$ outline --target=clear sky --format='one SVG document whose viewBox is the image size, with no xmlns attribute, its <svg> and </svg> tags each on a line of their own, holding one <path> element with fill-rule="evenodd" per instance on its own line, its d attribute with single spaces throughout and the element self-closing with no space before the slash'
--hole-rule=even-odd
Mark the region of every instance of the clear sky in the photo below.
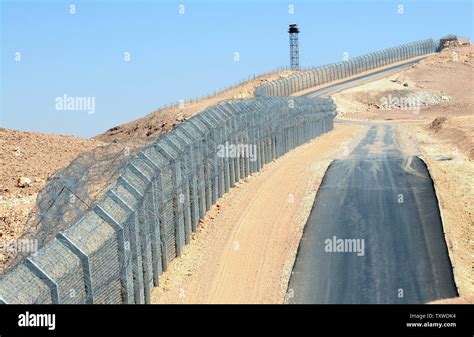
<svg viewBox="0 0 474 337">
<path fill-rule="evenodd" d="M 350 57 L 420 39 L 437 38 L 452 33 L 472 39 L 473 30 L 473 0 L 427 1 L 309 1 L 252 0 L 190 1 L 116 1 L 112 0 L 92 1 L 71 0 L 67 1 L 15 1 L 1 0 L 1 40 L 0 127 L 83 136 L 94 136 L 113 126 L 141 117 L 163 105 L 183 99 L 204 95 L 254 74 L 261 73 L 289 63 L 288 24 L 297 23 L 300 27 L 300 65 L 313 66 L 342 60 L 345 51 Z M 57 97 L 88 97 L 95 100 L 95 112 L 90 114 L 82 109 L 74 111 L 57 108 Z M 235 52 L 239 52 L 239 60 L 235 62 Z"/>
</svg>

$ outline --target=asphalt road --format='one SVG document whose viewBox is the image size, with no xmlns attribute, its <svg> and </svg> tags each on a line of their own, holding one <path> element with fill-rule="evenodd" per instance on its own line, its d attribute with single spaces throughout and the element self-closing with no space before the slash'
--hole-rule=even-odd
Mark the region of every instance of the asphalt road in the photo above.
<svg viewBox="0 0 474 337">
<path fill-rule="evenodd" d="M 442 298 L 455 297 L 457 293 L 443 233 L 439 210 L 433 184 L 424 162 L 417 157 L 405 156 L 398 146 L 392 127 L 387 125 L 373 125 L 355 149 L 345 159 L 334 161 L 329 168 L 319 189 L 301 241 L 288 289 L 289 303 L 423 303 Z"/>
<path fill-rule="evenodd" d="M 383 69 L 364 76 L 354 78 L 335 84 L 319 89 L 304 95 L 303 96 L 315 97 L 318 96 L 324 97 L 342 90 L 345 90 L 352 87 L 360 85 L 364 83 L 387 77 L 388 75 L 396 73 L 401 71 L 402 69 L 407 68 L 414 64 L 419 62 L 423 58 L 412 61 L 409 61 L 405 63 Z"/>
</svg>

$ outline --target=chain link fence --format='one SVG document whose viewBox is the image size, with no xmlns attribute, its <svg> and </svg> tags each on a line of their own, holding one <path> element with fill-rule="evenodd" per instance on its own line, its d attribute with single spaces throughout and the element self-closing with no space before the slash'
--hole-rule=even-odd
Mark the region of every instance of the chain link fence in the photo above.
<svg viewBox="0 0 474 337">
<path fill-rule="evenodd" d="M 114 183 L 105 193 L 100 202 L 92 202 L 86 213 L 70 227 L 59 233 L 37 252 L 24 258 L 22 262 L 3 276 L 0 282 L 0 300 L 5 303 L 150 303 L 151 288 L 158 286 L 161 273 L 166 270 L 171 260 L 180 255 L 207 210 L 239 180 L 261 169 L 263 165 L 283 155 L 293 148 L 333 128 L 334 107 L 332 99 L 297 97 L 293 98 L 264 97 L 256 99 L 229 101 L 209 108 L 159 137 L 155 143 L 142 149 L 124 165 Z"/>
<path fill-rule="evenodd" d="M 255 99 L 230 100 L 211 107 L 163 134 L 151 145 L 133 148 L 113 145 L 97 149 L 76 159 L 70 166 L 52 177 L 50 184 L 39 194 L 40 211 L 32 223 L 37 227 L 37 231 L 31 231 L 28 238 L 40 241 L 40 249 L 32 253 L 18 254 L 15 265 L 0 277 L 0 303 L 150 303 L 151 289 L 159 285 L 160 276 L 174 258 L 180 256 L 183 248 L 188 243 L 200 220 L 218 199 L 240 180 L 260 170 L 267 163 L 296 147 L 332 129 L 335 107 L 331 99 L 300 97 L 287 97 L 292 93 L 392 63 L 433 52 L 436 44 L 431 40 L 426 40 L 366 55 L 347 61 L 303 71 L 257 88 Z"/>
<path fill-rule="evenodd" d="M 288 96 L 294 93 L 323 84 L 352 76 L 377 68 L 383 67 L 388 65 L 435 52 L 439 46 L 431 39 L 426 39 L 375 52 L 352 58 L 348 60 L 309 69 L 290 75 L 286 78 L 267 83 L 256 89 L 256 96 L 272 95 L 273 96 Z"/>
</svg>

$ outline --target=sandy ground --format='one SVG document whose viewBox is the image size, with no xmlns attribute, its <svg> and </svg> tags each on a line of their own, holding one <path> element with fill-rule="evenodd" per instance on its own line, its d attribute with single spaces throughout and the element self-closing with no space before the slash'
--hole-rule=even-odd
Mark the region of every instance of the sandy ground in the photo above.
<svg viewBox="0 0 474 337">
<path fill-rule="evenodd" d="M 448 248 L 457 287 L 461 298 L 446 300 L 450 303 L 473 303 L 474 287 L 474 245 L 474 217 L 473 210 L 474 201 L 474 46 L 450 47 L 420 62 L 420 63 L 389 77 L 343 91 L 333 96 L 339 113 L 339 118 L 358 120 L 383 121 L 398 126 L 400 138 L 414 140 L 417 144 L 411 153 L 421 156 L 427 164 L 434 182 L 439 204 Z M 404 105 L 400 97 L 417 97 L 419 106 Z M 382 106 L 389 96 L 394 104 L 387 109 Z"/>
<path fill-rule="evenodd" d="M 337 106 L 338 117 L 347 119 L 402 122 L 413 124 L 427 125 L 433 122 L 436 118 L 447 118 L 439 127 L 432 130 L 440 141 L 447 141 L 458 147 L 474 160 L 474 146 L 473 142 L 474 122 L 474 46 L 470 46 L 456 47 L 445 49 L 441 53 L 433 55 L 408 69 L 385 78 L 343 91 L 332 96 Z"/>
<path fill-rule="evenodd" d="M 55 135 L 11 130 L 0 128 L 0 240 L 1 245 L 0 250 L 0 271 L 11 256 L 9 252 L 2 248 L 18 238 L 22 232 L 30 210 L 34 207 L 37 194 L 47 183 L 48 177 L 58 170 L 68 165 L 77 155 L 102 145 L 99 141 L 68 136 Z M 31 186 L 18 187 L 18 179 L 22 177 L 28 178 L 31 182 Z"/>
<path fill-rule="evenodd" d="M 434 182 L 440 208 L 446 239 L 458 292 L 463 297 L 470 298 L 471 303 L 474 303 L 474 275 L 473 271 L 474 261 L 474 213 L 473 209 L 474 201 L 474 163 L 461 151 L 455 146 L 448 143 L 443 144 L 434 136 L 430 132 L 427 128 L 403 125 L 402 129 L 413 137 L 417 142 L 421 151 L 421 157 L 426 163 Z M 451 157 L 451 160 L 435 160 L 441 157 Z"/>
<path fill-rule="evenodd" d="M 336 125 L 335 130 L 297 148 L 269 164 L 260 172 L 241 182 L 221 199 L 208 213 L 199 226 L 191 244 L 185 247 L 181 258 L 172 261 L 167 272 L 160 278 L 161 285 L 153 290 L 152 303 L 283 303 L 286 290 L 298 246 L 306 220 L 310 213 L 316 192 L 328 166 L 334 157 L 347 153 L 356 136 L 361 134 L 363 127 L 351 125 Z"/>
</svg>

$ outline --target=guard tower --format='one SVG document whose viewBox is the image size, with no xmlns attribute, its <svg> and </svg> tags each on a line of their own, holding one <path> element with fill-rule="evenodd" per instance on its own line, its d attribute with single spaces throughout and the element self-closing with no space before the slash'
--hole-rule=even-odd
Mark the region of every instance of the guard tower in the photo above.
<svg viewBox="0 0 474 337">
<path fill-rule="evenodd" d="M 289 27 L 288 34 L 289 32 L 290 52 L 290 68 L 293 70 L 298 70 L 299 68 L 299 41 L 298 39 L 299 29 L 297 24 L 290 24 Z"/>
</svg>

